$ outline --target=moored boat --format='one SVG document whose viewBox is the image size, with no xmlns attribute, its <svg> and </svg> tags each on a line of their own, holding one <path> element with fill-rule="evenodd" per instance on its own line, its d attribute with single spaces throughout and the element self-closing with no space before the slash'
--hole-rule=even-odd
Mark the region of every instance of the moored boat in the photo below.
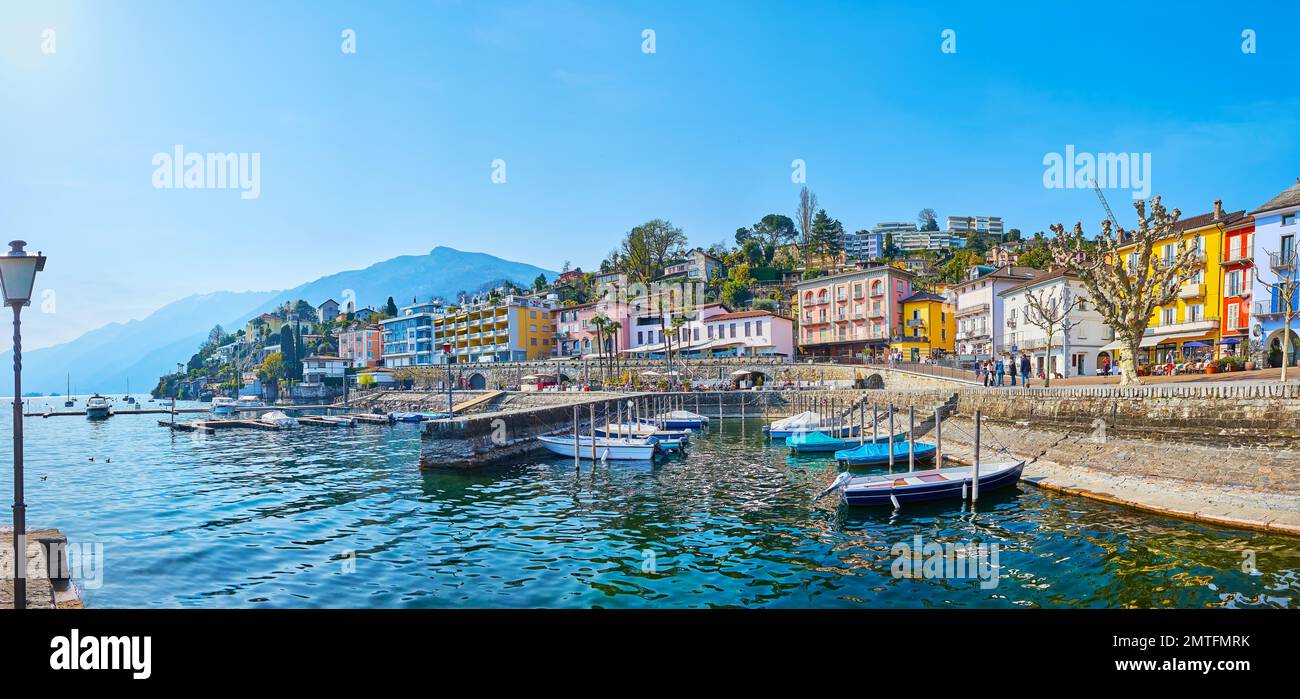
<svg viewBox="0 0 1300 699">
<path fill-rule="evenodd" d="M 320 420 L 334 424 L 345 426 L 355 426 L 357 422 L 356 418 L 351 416 L 336 416 L 324 415 L 319 417 Z"/>
<path fill-rule="evenodd" d="M 64 402 L 64 407 L 71 407 L 75 406 L 75 399 L 73 395 L 71 390 L 70 379 L 70 373 L 67 380 L 67 389 L 66 398 Z"/>
<path fill-rule="evenodd" d="M 95 420 L 105 419 L 111 416 L 111 406 L 108 399 L 96 393 L 87 400 L 86 409 L 86 414 L 88 419 Z"/>
<path fill-rule="evenodd" d="M 390 421 L 397 422 L 420 422 L 425 418 L 420 412 L 398 411 L 393 411 L 388 414 Z"/>
<path fill-rule="evenodd" d="M 850 435 L 845 435 L 841 437 L 834 437 L 821 430 L 810 430 L 793 432 L 785 440 L 785 444 L 793 451 L 797 453 L 822 452 L 831 452 L 854 448 L 863 443 L 885 442 L 888 438 L 885 434 L 874 438 L 866 437 L 862 443 Z M 901 432 L 894 435 L 894 441 L 906 440 L 906 433 Z"/>
<path fill-rule="evenodd" d="M 299 426 L 298 421 L 294 418 L 281 411 L 271 411 L 261 415 L 260 421 L 272 424 L 280 428 L 290 428 Z"/>
<path fill-rule="evenodd" d="M 656 416 L 656 421 L 664 427 L 671 429 L 700 429 L 709 423 L 709 417 L 685 410 L 674 410 Z"/>
<path fill-rule="evenodd" d="M 871 466 L 888 465 L 892 446 L 894 464 L 902 463 L 907 464 L 909 457 L 909 444 L 905 438 L 888 443 L 866 443 L 853 448 L 836 451 L 833 456 L 837 461 L 854 466 Z M 934 458 L 936 449 L 934 445 L 921 443 L 914 443 L 912 454 L 916 461 L 928 461 Z"/>
<path fill-rule="evenodd" d="M 658 444 L 647 439 L 627 438 L 608 438 L 596 437 L 595 442 L 594 457 L 598 460 L 632 460 L 651 461 L 659 449 Z M 553 453 L 574 458 L 576 449 L 578 458 L 592 459 L 593 455 L 593 442 L 591 437 L 580 437 L 576 439 L 572 437 L 539 436 L 537 440 Z"/>
<path fill-rule="evenodd" d="M 240 396 L 236 403 L 236 408 L 240 410 L 252 408 L 261 408 L 266 407 L 264 402 L 257 396 L 248 395 L 244 396 Z"/>
<path fill-rule="evenodd" d="M 211 401 L 210 411 L 215 415 L 230 415 L 236 413 L 236 401 L 230 397 L 222 396 L 217 396 Z"/>
<path fill-rule="evenodd" d="M 874 506 L 943 499 L 963 499 L 972 491 L 974 483 L 974 468 L 969 465 L 904 473 L 857 476 L 842 473 L 819 497 L 838 490 L 844 502 L 852 506 Z M 1024 465 L 1024 460 L 1011 460 L 980 465 L 978 478 L 979 490 L 984 492 L 1012 485 L 1019 481 Z"/>
</svg>

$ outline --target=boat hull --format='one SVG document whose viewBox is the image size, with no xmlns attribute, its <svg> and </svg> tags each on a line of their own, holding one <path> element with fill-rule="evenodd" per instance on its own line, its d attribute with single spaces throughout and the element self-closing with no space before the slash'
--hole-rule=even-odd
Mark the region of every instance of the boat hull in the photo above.
<svg viewBox="0 0 1300 699">
<path fill-rule="evenodd" d="M 907 463 L 909 456 L 908 443 L 904 440 L 898 440 L 888 444 L 881 443 L 877 444 L 868 443 L 854 448 L 837 451 L 834 456 L 841 463 L 853 466 L 879 466 L 889 464 L 891 448 L 894 463 Z M 934 445 L 919 443 L 915 443 L 913 455 L 917 461 L 931 461 L 935 456 L 936 449 Z"/>
<path fill-rule="evenodd" d="M 86 415 L 87 419 L 92 420 L 100 420 L 107 419 L 110 415 L 110 409 L 106 407 L 102 408 L 87 408 Z"/>
<path fill-rule="evenodd" d="M 598 460 L 629 460 L 652 461 L 659 446 L 652 442 L 637 443 L 633 442 L 612 444 L 608 441 L 597 437 L 594 456 Z M 538 437 L 539 442 L 552 453 L 573 458 L 575 454 L 579 458 L 591 460 L 593 455 L 592 442 L 590 438 L 582 438 L 575 440 L 571 437 L 544 437 Z"/>
<path fill-rule="evenodd" d="M 966 471 L 964 476 L 916 484 L 896 485 L 881 485 L 880 476 L 850 479 L 843 489 L 843 501 L 852 506 L 892 506 L 895 500 L 900 504 L 904 503 L 948 499 L 961 499 L 964 491 L 969 493 L 973 486 L 969 469 L 957 469 Z M 979 486 L 982 493 L 1016 484 L 1020 478 L 1024 465 L 1023 461 L 981 476 Z M 954 470 L 945 469 L 918 472 L 885 477 L 884 483 L 895 482 L 908 477 L 915 479 Z"/>
</svg>

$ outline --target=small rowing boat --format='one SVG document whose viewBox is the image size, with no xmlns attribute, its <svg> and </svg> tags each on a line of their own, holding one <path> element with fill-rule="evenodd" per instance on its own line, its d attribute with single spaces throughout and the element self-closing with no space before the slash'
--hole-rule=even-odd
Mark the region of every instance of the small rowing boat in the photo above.
<svg viewBox="0 0 1300 699">
<path fill-rule="evenodd" d="M 322 421 L 341 426 L 354 426 L 358 423 L 355 417 L 347 416 L 337 416 L 323 415 L 317 417 Z"/>
<path fill-rule="evenodd" d="M 837 461 L 854 466 L 872 466 L 887 465 L 890 461 L 891 445 L 894 463 L 907 463 L 909 456 L 909 444 L 905 439 L 886 443 L 865 443 L 854 448 L 836 451 L 834 457 Z M 918 461 L 928 461 L 933 459 L 935 455 L 935 445 L 920 443 L 914 443 L 914 458 Z"/>
<path fill-rule="evenodd" d="M 785 439 L 785 443 L 793 452 L 801 453 L 832 452 L 853 449 L 863 444 L 884 443 L 888 440 L 887 435 L 879 435 L 875 437 L 865 437 L 863 442 L 859 442 L 856 438 L 835 438 L 822 431 L 801 431 L 793 433 Z M 907 439 L 906 432 L 898 432 L 893 436 L 893 441 L 903 441 Z"/>
<path fill-rule="evenodd" d="M 396 411 L 388 413 L 388 416 L 391 421 L 398 422 L 420 422 L 425 418 L 422 414 L 417 412 Z"/>
<path fill-rule="evenodd" d="M 705 416 L 689 411 L 681 410 L 674 410 L 656 416 L 656 421 L 664 427 L 671 429 L 700 429 L 709 423 L 709 418 Z"/>
<path fill-rule="evenodd" d="M 611 438 L 597 437 L 595 441 L 594 456 L 596 460 L 632 460 L 649 461 L 653 459 L 660 446 L 656 443 L 645 439 L 631 438 Z M 572 437 L 539 436 L 537 440 L 553 453 L 573 458 L 576 454 L 580 458 L 591 459 L 593 455 L 593 442 L 591 437 L 580 437 L 576 440 Z"/>
<path fill-rule="evenodd" d="M 904 473 L 856 476 L 843 472 L 818 498 L 837 491 L 841 494 L 842 501 L 852 506 L 897 505 L 901 503 L 943 499 L 965 499 L 973 487 L 974 469 L 970 465 Z M 1014 460 L 980 465 L 978 479 L 979 487 L 982 492 L 1013 485 L 1019 480 L 1024 466 L 1024 460 Z"/>
</svg>

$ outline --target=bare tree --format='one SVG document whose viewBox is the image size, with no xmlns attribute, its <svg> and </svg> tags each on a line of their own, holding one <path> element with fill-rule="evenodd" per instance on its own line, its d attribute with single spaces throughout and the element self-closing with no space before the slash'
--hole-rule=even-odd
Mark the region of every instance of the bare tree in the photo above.
<svg viewBox="0 0 1300 699">
<path fill-rule="evenodd" d="M 1270 267 L 1277 279 L 1273 283 L 1260 278 L 1258 265 L 1251 265 L 1253 276 L 1260 285 L 1271 292 L 1272 297 L 1279 300 L 1280 311 L 1283 316 L 1283 331 L 1280 339 L 1282 354 L 1280 381 L 1286 382 L 1292 353 L 1291 349 L 1292 321 L 1296 315 L 1294 300 L 1300 288 L 1300 261 L 1293 247 L 1291 250 L 1267 251 Z M 1263 350 L 1266 354 L 1268 349 L 1264 346 Z"/>
<path fill-rule="evenodd" d="M 812 233 L 813 225 L 818 206 L 817 196 L 805 186 L 801 188 L 798 206 L 796 210 L 796 223 L 799 229 L 801 243 L 800 248 L 806 256 L 806 250 Z"/>
<path fill-rule="evenodd" d="M 1061 330 L 1067 335 L 1079 323 L 1070 318 L 1071 313 L 1081 306 L 1082 299 L 1073 297 L 1069 285 L 1067 277 L 1063 293 L 1057 294 L 1055 290 L 1027 291 L 1025 295 L 1026 303 L 1024 314 L 1025 322 L 1042 330 L 1045 335 L 1046 347 L 1046 358 L 1044 374 L 1044 387 L 1049 387 L 1052 374 L 1051 358 L 1053 341 L 1057 330 Z M 1068 363 L 1068 357 L 1063 356 L 1063 363 Z M 1063 343 L 1063 355 L 1067 349 Z"/>
<path fill-rule="evenodd" d="M 1168 212 L 1157 195 L 1147 204 L 1141 201 L 1133 203 L 1138 216 L 1138 228 L 1113 230 L 1110 220 L 1103 220 L 1101 234 L 1093 241 L 1086 240 L 1080 222 L 1068 234 L 1062 224 L 1050 226 L 1055 235 L 1048 243 L 1054 262 L 1079 278 L 1085 286 L 1098 311 L 1122 344 L 1119 362 L 1121 385 L 1142 383 L 1137 375 L 1137 358 L 1141 340 L 1157 310 L 1175 301 L 1181 285 L 1193 277 L 1201 251 L 1180 238 L 1171 244 L 1176 246 L 1176 255 L 1162 257 L 1155 253 L 1157 243 L 1176 237 L 1176 224 L 1181 212 L 1177 209 Z"/>
</svg>

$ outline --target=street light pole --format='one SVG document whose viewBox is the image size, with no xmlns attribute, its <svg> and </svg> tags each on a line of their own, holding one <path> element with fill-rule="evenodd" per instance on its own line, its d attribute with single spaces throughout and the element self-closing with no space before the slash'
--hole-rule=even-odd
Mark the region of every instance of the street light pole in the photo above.
<svg viewBox="0 0 1300 699">
<path fill-rule="evenodd" d="M 10 241 L 11 249 L 6 256 L 0 256 L 0 286 L 3 290 L 5 304 L 12 307 L 14 332 L 13 341 L 14 392 L 13 399 L 14 493 L 13 513 L 14 531 L 13 535 L 14 555 L 14 609 L 26 609 L 26 538 L 24 490 L 23 437 L 21 375 L 21 308 L 30 304 L 35 275 L 43 269 L 46 258 L 39 253 L 33 256 L 24 250 L 25 241 Z"/>
<path fill-rule="evenodd" d="M 20 320 L 21 304 L 11 304 L 13 309 L 13 365 L 14 377 L 13 418 L 14 488 L 13 518 L 14 530 L 14 609 L 26 609 L 26 540 L 24 484 L 23 425 L 21 398 L 21 343 Z"/>
</svg>

